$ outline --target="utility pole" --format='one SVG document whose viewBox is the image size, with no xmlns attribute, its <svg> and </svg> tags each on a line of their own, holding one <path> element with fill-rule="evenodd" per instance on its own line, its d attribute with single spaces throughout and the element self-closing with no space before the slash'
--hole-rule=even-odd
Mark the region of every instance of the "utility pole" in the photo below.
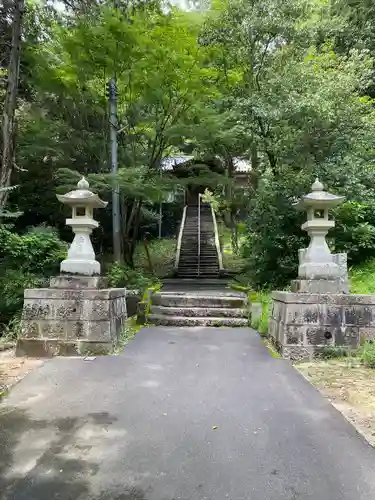
<svg viewBox="0 0 375 500">
<path fill-rule="evenodd" d="M 115 78 L 112 77 L 109 82 L 110 127 L 111 160 L 111 171 L 113 176 L 112 195 L 112 221 L 113 243 L 113 253 L 114 261 L 118 262 L 122 262 L 121 241 L 120 212 L 120 205 L 119 186 L 116 179 L 118 162 L 117 164 L 117 129 L 118 125 L 117 120 L 117 91 Z"/>
</svg>

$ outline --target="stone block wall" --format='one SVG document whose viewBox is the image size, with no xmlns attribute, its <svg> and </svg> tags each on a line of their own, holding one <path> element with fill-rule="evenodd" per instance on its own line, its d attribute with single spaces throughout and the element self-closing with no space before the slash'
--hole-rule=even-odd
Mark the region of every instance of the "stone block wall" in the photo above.
<svg viewBox="0 0 375 500">
<path fill-rule="evenodd" d="M 357 349 L 364 340 L 375 339 L 375 296 L 365 295 L 331 294 L 279 292 L 272 292 L 273 304 L 270 321 L 270 334 L 276 346 L 283 357 L 292 360 L 311 359 L 327 346 L 340 346 Z"/>
<path fill-rule="evenodd" d="M 116 344 L 121 333 L 127 316 L 125 289 L 78 289 L 74 286 L 71 288 L 27 289 L 24 293 L 24 302 L 20 337 L 17 342 L 17 355 L 45 356 L 64 355 L 105 354 L 110 352 Z M 57 281 L 57 286 L 61 285 L 62 281 Z"/>
</svg>

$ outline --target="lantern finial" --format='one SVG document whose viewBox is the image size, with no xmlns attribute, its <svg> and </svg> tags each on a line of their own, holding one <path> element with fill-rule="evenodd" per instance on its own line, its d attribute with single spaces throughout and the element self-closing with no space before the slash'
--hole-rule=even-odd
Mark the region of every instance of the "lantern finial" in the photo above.
<svg viewBox="0 0 375 500">
<path fill-rule="evenodd" d="M 323 185 L 319 180 L 317 176 L 316 179 L 314 183 L 312 185 L 312 191 L 314 192 L 318 191 L 322 191 L 324 190 L 324 186 Z"/>
<path fill-rule="evenodd" d="M 77 184 L 77 187 L 80 189 L 89 189 L 89 183 L 85 178 L 83 175 L 81 179 Z"/>
</svg>

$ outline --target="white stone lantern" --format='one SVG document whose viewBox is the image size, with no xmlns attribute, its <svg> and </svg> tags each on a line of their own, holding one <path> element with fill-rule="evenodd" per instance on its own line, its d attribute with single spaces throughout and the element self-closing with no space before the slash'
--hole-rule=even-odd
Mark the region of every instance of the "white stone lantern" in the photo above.
<svg viewBox="0 0 375 500">
<path fill-rule="evenodd" d="M 307 221 L 300 227 L 307 232 L 310 238 L 310 242 L 309 246 L 304 252 L 298 270 L 298 275 L 300 279 L 326 279 L 333 280 L 337 279 L 340 273 L 339 267 L 335 262 L 326 241 L 326 236 L 329 230 L 335 226 L 335 222 L 329 219 L 328 214 L 329 210 L 337 206 L 343 202 L 344 197 L 331 194 L 325 191 L 323 185 L 317 178 L 312 187 L 312 192 L 303 196 L 295 206 L 296 210 L 302 210 L 307 211 Z"/>
<path fill-rule="evenodd" d="M 100 264 L 95 259 L 95 255 L 90 238 L 93 229 L 97 228 L 99 224 L 93 218 L 93 208 L 106 208 L 107 202 L 102 201 L 97 194 L 92 193 L 89 189 L 89 184 L 83 176 L 77 185 L 77 189 L 64 195 L 57 195 L 58 200 L 62 203 L 71 206 L 72 210 L 72 217 L 65 220 L 66 224 L 71 226 L 75 235 L 72 243 L 68 251 L 67 259 L 61 262 L 60 269 L 61 273 L 91 276 L 100 275 Z"/>
</svg>

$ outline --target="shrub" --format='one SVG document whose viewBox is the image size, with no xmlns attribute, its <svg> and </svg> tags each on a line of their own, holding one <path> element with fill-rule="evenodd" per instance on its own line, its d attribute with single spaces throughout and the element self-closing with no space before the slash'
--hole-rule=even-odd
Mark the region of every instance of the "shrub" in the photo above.
<svg viewBox="0 0 375 500">
<path fill-rule="evenodd" d="M 137 289 L 143 291 L 154 283 L 155 279 L 145 275 L 139 270 L 135 269 L 131 269 L 124 264 L 116 262 L 109 266 L 107 275 L 109 287 L 130 288 Z"/>
<path fill-rule="evenodd" d="M 368 341 L 361 347 L 360 352 L 360 358 L 362 362 L 366 367 L 370 368 L 375 369 L 375 342 L 371 341 Z"/>
<path fill-rule="evenodd" d="M 2 292 L 0 299 L 0 316 L 2 326 L 6 325 L 16 313 L 21 310 L 23 302 L 23 293 L 25 288 L 35 288 L 47 285 L 50 276 L 59 272 L 59 264 L 66 254 L 67 245 L 59 239 L 57 233 L 44 230 L 37 232 L 30 231 L 24 235 L 20 235 L 3 226 L 0 226 L 0 288 Z"/>
<path fill-rule="evenodd" d="M 246 241 L 242 248 L 243 257 L 247 259 L 246 272 L 253 286 L 257 288 L 267 287 L 279 289 L 284 287 L 297 274 L 298 258 L 298 249 L 306 246 L 307 239 L 300 229 L 302 216 L 293 209 L 291 197 L 294 193 L 286 186 L 276 186 L 265 181 L 260 186 L 255 196 L 249 203 L 249 217 L 247 223 L 247 229 L 248 233 Z"/>
<path fill-rule="evenodd" d="M 375 259 L 371 259 L 357 267 L 350 269 L 350 289 L 351 293 L 364 294 L 371 294 L 375 293 Z"/>
<path fill-rule="evenodd" d="M 0 260 L 2 268 L 21 269 L 24 271 L 37 274 L 40 273 L 51 275 L 59 272 L 59 263 L 66 257 L 67 245 L 59 239 L 57 233 L 46 230 L 37 232 L 30 231 L 24 235 L 20 235 L 0 226 L 0 239 L 1 243 L 0 252 Z"/>
<path fill-rule="evenodd" d="M 163 238 L 161 239 L 154 239 L 148 242 L 148 248 L 153 269 L 153 274 L 150 270 L 143 242 L 139 243 L 137 246 L 134 257 L 134 264 L 136 269 L 141 269 L 144 274 L 152 274 L 158 277 L 162 278 L 168 275 L 173 270 L 176 252 L 176 239 Z"/>
</svg>

